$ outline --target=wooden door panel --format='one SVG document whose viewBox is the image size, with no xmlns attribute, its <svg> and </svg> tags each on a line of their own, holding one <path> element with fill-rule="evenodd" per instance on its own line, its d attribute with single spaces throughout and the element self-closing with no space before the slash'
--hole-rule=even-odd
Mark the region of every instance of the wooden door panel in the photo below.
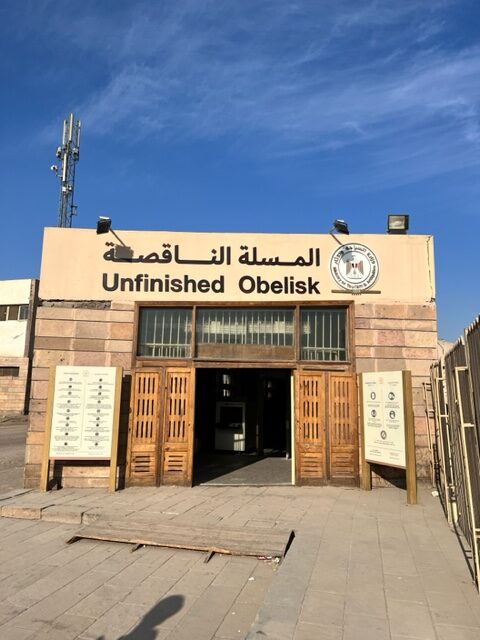
<svg viewBox="0 0 480 640">
<path fill-rule="evenodd" d="M 326 377 L 323 372 L 296 372 L 296 484 L 323 484 L 326 479 L 326 444 L 325 385 Z"/>
<path fill-rule="evenodd" d="M 188 486 L 192 483 L 193 443 L 195 369 L 170 368 L 166 370 L 165 387 L 164 418 L 161 480 L 163 484 L 170 484 Z"/>
<path fill-rule="evenodd" d="M 127 486 L 156 486 L 158 474 L 158 455 L 160 424 L 160 412 L 162 384 L 162 370 L 154 372 L 134 372 L 132 384 L 131 420 L 128 445 L 127 468 Z"/>
<path fill-rule="evenodd" d="M 358 482 L 359 474 L 357 389 L 356 376 L 351 374 L 339 374 L 329 373 L 329 444 L 330 476 L 332 480 L 349 481 Z"/>
</svg>

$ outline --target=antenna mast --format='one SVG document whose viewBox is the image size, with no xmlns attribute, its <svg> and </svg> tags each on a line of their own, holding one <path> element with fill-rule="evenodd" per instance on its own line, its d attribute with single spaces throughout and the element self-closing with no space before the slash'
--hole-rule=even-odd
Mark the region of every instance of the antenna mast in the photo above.
<svg viewBox="0 0 480 640">
<path fill-rule="evenodd" d="M 75 119 L 72 112 L 68 119 L 64 120 L 62 145 L 57 148 L 56 153 L 56 157 L 61 160 L 61 165 L 60 170 L 56 165 L 52 165 L 51 169 L 60 180 L 60 192 L 58 222 L 59 227 L 72 227 L 72 218 L 77 212 L 77 207 L 73 201 L 74 196 L 75 170 L 80 154 L 80 136 L 81 122 Z"/>
</svg>

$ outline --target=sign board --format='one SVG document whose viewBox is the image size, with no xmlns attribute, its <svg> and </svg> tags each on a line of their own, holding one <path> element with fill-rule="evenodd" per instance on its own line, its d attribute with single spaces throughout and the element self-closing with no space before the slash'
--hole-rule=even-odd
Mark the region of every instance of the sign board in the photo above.
<svg viewBox="0 0 480 640">
<path fill-rule="evenodd" d="M 115 491 L 116 483 L 117 457 L 122 375 L 122 367 L 57 366 L 51 367 L 48 398 L 46 432 L 41 482 L 41 489 L 48 490 L 50 461 L 61 460 L 110 460 L 110 489 Z"/>
<path fill-rule="evenodd" d="M 97 235 L 93 229 L 56 228 L 45 229 L 39 296 L 44 299 L 79 300 L 106 300 L 156 302 L 195 301 L 221 302 L 308 301 L 342 301 L 356 293 L 374 299 L 427 303 L 435 296 L 433 271 L 433 244 L 430 236 L 374 234 L 356 234 L 345 237 L 326 234 L 294 234 L 196 233 L 164 231 L 124 231 L 116 229 L 115 234 Z"/>
<path fill-rule="evenodd" d="M 363 431 L 362 472 L 362 487 L 367 490 L 372 489 L 372 472 L 371 465 L 375 464 L 401 468 L 406 470 L 407 504 L 417 504 L 415 445 L 412 388 L 411 371 L 393 371 L 391 372 L 372 372 L 360 374 L 361 411 Z"/>
<path fill-rule="evenodd" d="M 58 459 L 81 458 L 110 459 L 111 455 L 116 383 L 118 372 L 115 367 L 101 367 L 57 366 L 56 371 L 49 458 Z"/>
<path fill-rule="evenodd" d="M 363 394 L 364 437 L 365 458 L 368 462 L 388 465 L 402 468 L 406 467 L 405 421 L 404 408 L 403 380 L 401 370 L 392 372 L 374 372 L 362 374 Z"/>
</svg>

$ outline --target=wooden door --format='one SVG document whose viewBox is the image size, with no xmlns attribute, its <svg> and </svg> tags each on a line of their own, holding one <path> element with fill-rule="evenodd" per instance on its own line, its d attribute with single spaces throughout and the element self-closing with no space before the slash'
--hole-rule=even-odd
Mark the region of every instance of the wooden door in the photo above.
<svg viewBox="0 0 480 640">
<path fill-rule="evenodd" d="M 326 482 L 327 476 L 326 455 L 327 451 L 326 442 L 326 407 L 325 398 L 326 376 L 325 372 L 310 372 L 296 371 L 296 396 L 295 400 L 296 432 L 295 442 L 296 478 L 296 484 L 322 484 Z"/>
<path fill-rule="evenodd" d="M 163 433 L 161 475 L 161 483 L 187 486 L 191 486 L 192 482 L 193 453 L 194 439 L 193 435 L 194 423 L 195 369 L 167 368 L 165 378 L 165 396 L 163 418 Z"/>
<path fill-rule="evenodd" d="M 158 476 L 158 450 L 160 442 L 160 428 L 162 384 L 163 372 L 159 370 L 154 372 L 137 372 L 133 373 L 131 403 L 131 420 L 129 433 L 127 463 L 127 486 L 156 486 Z"/>
<path fill-rule="evenodd" d="M 359 477 L 358 413 L 357 404 L 357 387 L 356 374 L 330 373 L 328 394 L 329 400 L 328 422 L 329 468 L 329 476 L 332 481 L 344 483 L 358 483 Z"/>
</svg>

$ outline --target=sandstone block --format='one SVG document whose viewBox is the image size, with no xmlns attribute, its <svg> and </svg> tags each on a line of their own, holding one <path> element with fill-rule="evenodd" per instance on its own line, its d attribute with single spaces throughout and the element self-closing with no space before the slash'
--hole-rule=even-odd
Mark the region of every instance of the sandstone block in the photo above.
<svg viewBox="0 0 480 640">
<path fill-rule="evenodd" d="M 7 504 L 2 506 L 1 511 L 1 515 L 2 517 L 23 519 L 36 520 L 40 519 L 43 507 L 36 505 L 16 504 Z"/>
<path fill-rule="evenodd" d="M 105 350 L 110 352 L 131 353 L 132 351 L 132 341 L 128 340 L 105 340 Z"/>
<path fill-rule="evenodd" d="M 73 316 L 75 320 L 80 321 L 99 322 L 103 322 L 107 321 L 108 317 L 109 309 L 89 309 L 83 308 L 81 309 L 75 309 Z"/>
<path fill-rule="evenodd" d="M 104 339 L 109 338 L 109 323 L 102 321 L 93 321 L 89 322 L 83 321 L 77 321 L 75 324 L 75 338 Z"/>
<path fill-rule="evenodd" d="M 112 323 L 110 326 L 110 338 L 114 340 L 128 340 L 132 341 L 134 336 L 134 323 L 119 323 Z"/>
<path fill-rule="evenodd" d="M 82 515 L 87 508 L 62 505 L 52 505 L 42 510 L 41 515 L 41 520 L 49 522 L 55 522 L 69 524 L 81 524 L 82 520 Z"/>
<path fill-rule="evenodd" d="M 75 310 L 73 308 L 59 307 L 49 307 L 41 306 L 37 308 L 37 320 L 45 319 L 60 320 L 69 320 L 73 319 Z"/>
<path fill-rule="evenodd" d="M 34 354 L 33 365 L 37 367 L 47 367 L 59 365 L 69 365 L 73 364 L 73 351 L 48 350 L 36 349 Z"/>
<path fill-rule="evenodd" d="M 35 330 L 36 336 L 51 337 L 56 337 L 60 336 L 65 337 L 73 337 L 74 333 L 74 322 L 70 319 L 65 320 L 43 319 L 37 319 Z"/>
<path fill-rule="evenodd" d="M 103 351 L 98 351 L 94 352 L 88 351 L 77 351 L 73 353 L 73 363 L 71 364 L 82 366 L 108 366 L 108 354 Z"/>
<path fill-rule="evenodd" d="M 105 351 L 105 340 L 96 339 L 80 338 L 74 338 L 72 341 L 72 348 L 76 351 Z"/>
<path fill-rule="evenodd" d="M 124 323 L 134 323 L 134 311 L 114 311 L 110 310 L 108 315 L 107 320 L 113 323 L 115 322 Z"/>
<path fill-rule="evenodd" d="M 38 349 L 59 350 L 63 350 L 67 351 L 71 349 L 71 338 L 67 337 L 53 337 L 37 336 L 35 339 L 35 348 Z"/>
</svg>

